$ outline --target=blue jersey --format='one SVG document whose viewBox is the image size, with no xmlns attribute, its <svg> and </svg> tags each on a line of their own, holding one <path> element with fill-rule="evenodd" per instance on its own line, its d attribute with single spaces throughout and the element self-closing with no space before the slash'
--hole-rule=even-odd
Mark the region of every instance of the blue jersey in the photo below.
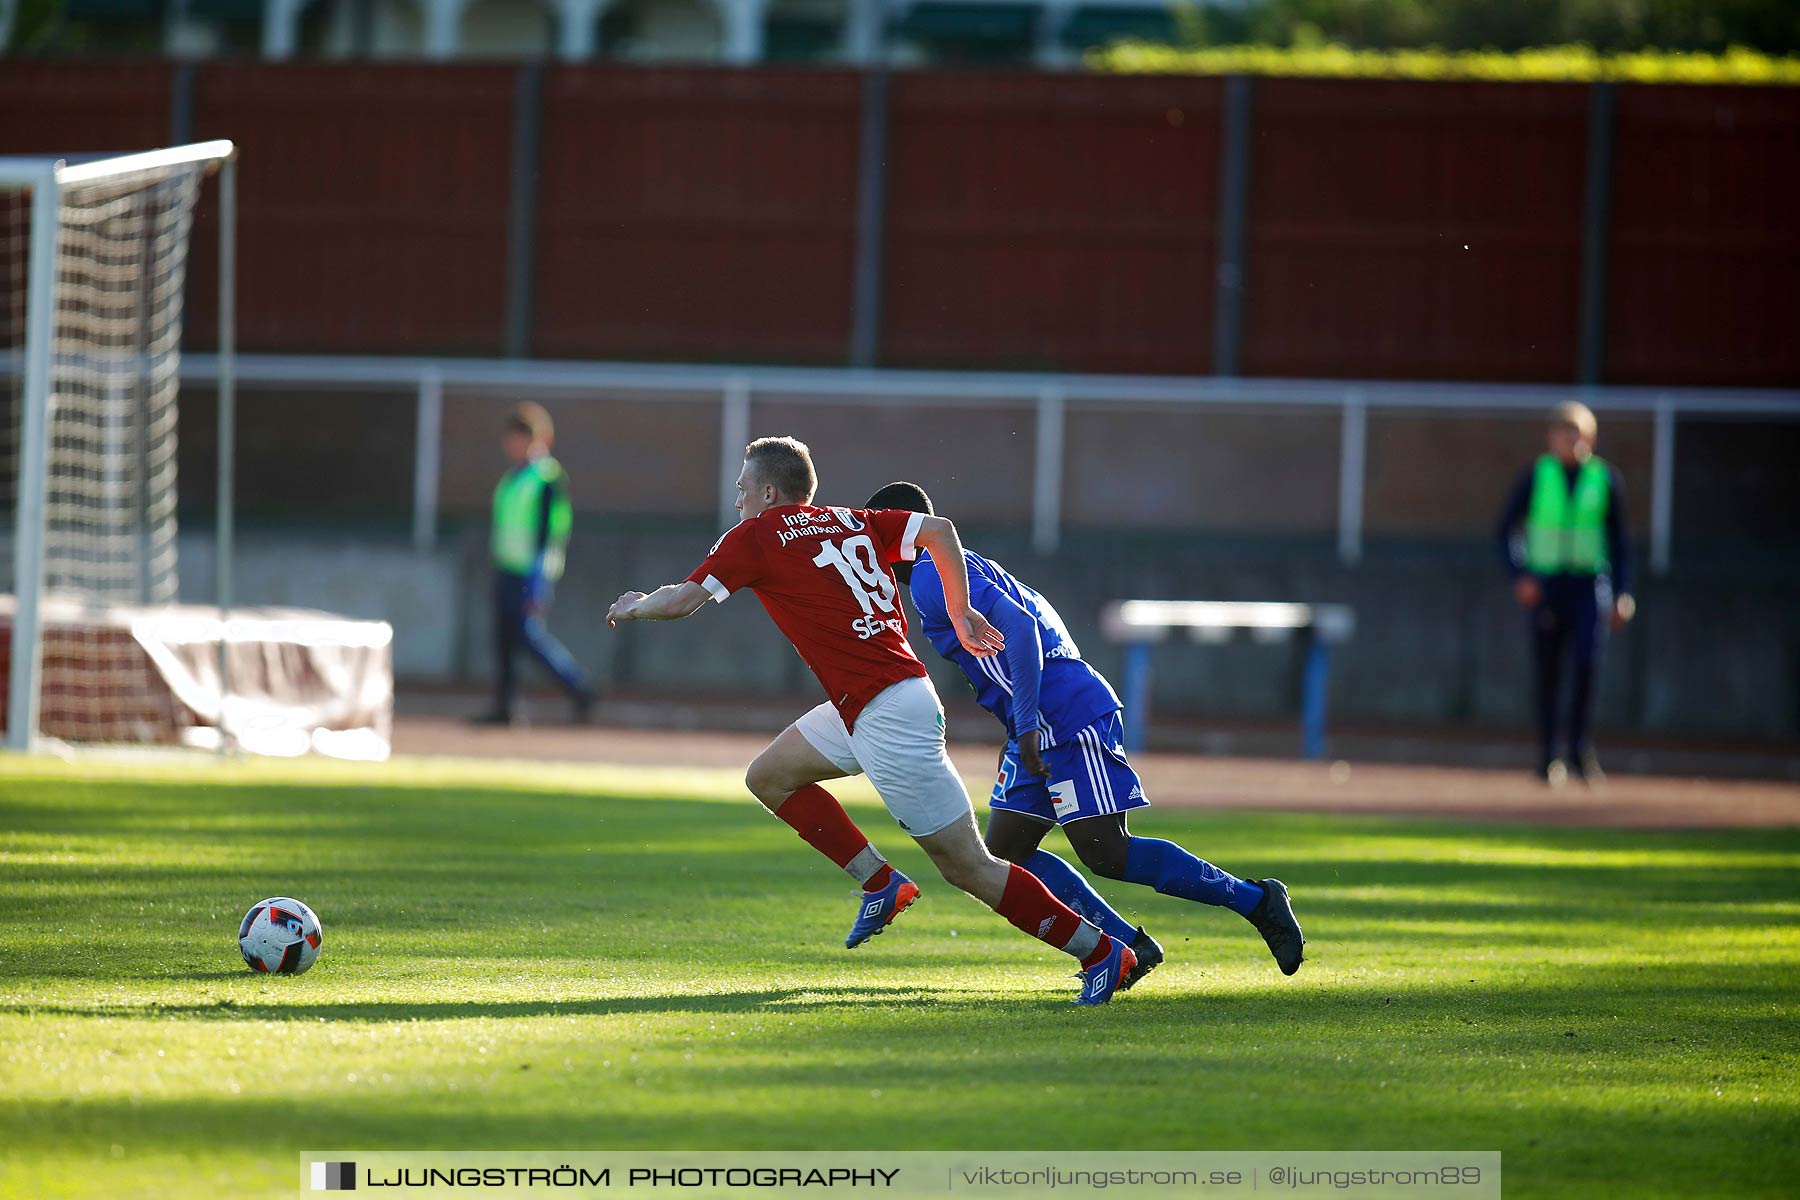
<svg viewBox="0 0 1800 1200">
<path fill-rule="evenodd" d="M 963 648 L 949 620 L 941 577 L 929 554 L 921 549 L 911 574 L 910 588 L 922 631 L 941 655 L 961 667 L 981 704 L 1005 725 L 1011 741 L 1023 732 L 1039 729 L 1041 747 L 1065 742 L 1123 707 L 1108 682 L 1084 661 L 1056 611 L 1044 597 L 1015 579 L 997 564 L 971 552 L 964 552 L 970 581 L 970 604 L 1006 636 L 1004 653 L 981 659 Z"/>
</svg>

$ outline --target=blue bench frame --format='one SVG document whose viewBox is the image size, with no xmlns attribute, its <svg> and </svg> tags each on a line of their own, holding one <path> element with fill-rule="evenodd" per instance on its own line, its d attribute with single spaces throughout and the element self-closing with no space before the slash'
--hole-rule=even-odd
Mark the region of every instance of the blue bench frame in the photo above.
<svg viewBox="0 0 1800 1200">
<path fill-rule="evenodd" d="M 1307 643 L 1302 674 L 1301 721 L 1302 754 L 1309 761 L 1324 758 L 1331 645 L 1353 636 L 1355 613 L 1345 606 L 1262 603 L 1125 601 L 1109 606 L 1102 621 L 1108 640 L 1125 645 L 1124 692 L 1127 750 L 1135 752 L 1145 749 L 1149 719 L 1154 648 L 1174 630 L 1184 628 L 1197 637 L 1205 632 L 1255 630 L 1285 638 L 1295 634 Z"/>
</svg>

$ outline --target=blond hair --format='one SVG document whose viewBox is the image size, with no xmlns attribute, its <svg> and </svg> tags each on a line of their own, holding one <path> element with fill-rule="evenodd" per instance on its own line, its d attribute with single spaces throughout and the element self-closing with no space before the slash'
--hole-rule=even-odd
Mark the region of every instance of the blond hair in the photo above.
<svg viewBox="0 0 1800 1200">
<path fill-rule="evenodd" d="M 534 444 L 541 444 L 547 449 L 552 445 L 554 437 L 554 427 L 549 413 L 543 406 L 534 402 L 523 402 L 516 405 L 510 410 L 505 425 L 506 432 L 519 432 L 528 435 Z"/>
<path fill-rule="evenodd" d="M 1549 420 L 1551 424 L 1566 424 L 1574 427 L 1582 438 L 1592 445 L 1597 436 L 1597 420 L 1592 410 L 1582 403 L 1571 401 L 1559 404 L 1550 411 Z"/>
<path fill-rule="evenodd" d="M 809 502 L 817 487 L 817 478 L 808 447 L 797 439 L 783 436 L 760 438 L 749 444 L 745 453 L 745 461 L 753 478 L 760 483 L 772 485 L 788 500 L 801 503 Z"/>
</svg>

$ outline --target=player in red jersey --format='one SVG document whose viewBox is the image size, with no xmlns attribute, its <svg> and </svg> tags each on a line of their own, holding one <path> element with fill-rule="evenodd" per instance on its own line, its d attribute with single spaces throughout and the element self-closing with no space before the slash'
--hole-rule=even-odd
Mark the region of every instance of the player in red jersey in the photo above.
<svg viewBox="0 0 1800 1200">
<path fill-rule="evenodd" d="M 960 539 L 948 519 L 898 510 L 856 510 L 813 506 L 816 476 L 807 446 L 791 438 L 764 438 L 750 444 L 737 484 L 743 520 L 724 535 L 687 580 L 649 593 L 627 591 L 609 609 L 608 622 L 681 619 L 749 587 L 818 678 L 829 698 L 781 733 L 748 768 L 746 786 L 766 807 L 863 886 L 859 914 L 845 945 L 854 948 L 881 931 L 919 895 L 918 886 L 888 864 L 821 782 L 865 772 L 895 819 L 920 845 L 946 881 L 987 904 L 1017 927 L 1080 960 L 1084 982 L 1077 1004 L 1104 1004 L 1136 962 L 1131 949 L 1087 922 L 1051 894 L 1035 876 L 990 854 L 977 832 L 971 803 L 945 752 L 943 711 L 924 667 L 906 642 L 906 618 L 890 563 L 912 560 L 921 546 L 949 568 L 943 580 L 948 611 L 960 642 L 974 655 L 992 655 L 1005 644 L 999 632 L 968 605 L 968 582 Z"/>
</svg>

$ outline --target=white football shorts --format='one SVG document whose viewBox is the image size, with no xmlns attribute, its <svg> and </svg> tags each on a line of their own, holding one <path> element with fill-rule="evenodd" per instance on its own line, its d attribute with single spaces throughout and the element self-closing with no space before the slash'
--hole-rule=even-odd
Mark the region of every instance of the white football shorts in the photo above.
<svg viewBox="0 0 1800 1200">
<path fill-rule="evenodd" d="M 839 713 L 830 703 L 822 703 L 799 718 L 794 726 L 819 753 L 847 775 L 866 774 L 899 826 L 914 837 L 924 837 L 942 830 L 973 811 L 969 797 L 946 752 L 944 710 L 928 677 L 913 677 L 894 684 L 877 694 L 857 716 L 854 731 L 847 730 Z"/>
</svg>

